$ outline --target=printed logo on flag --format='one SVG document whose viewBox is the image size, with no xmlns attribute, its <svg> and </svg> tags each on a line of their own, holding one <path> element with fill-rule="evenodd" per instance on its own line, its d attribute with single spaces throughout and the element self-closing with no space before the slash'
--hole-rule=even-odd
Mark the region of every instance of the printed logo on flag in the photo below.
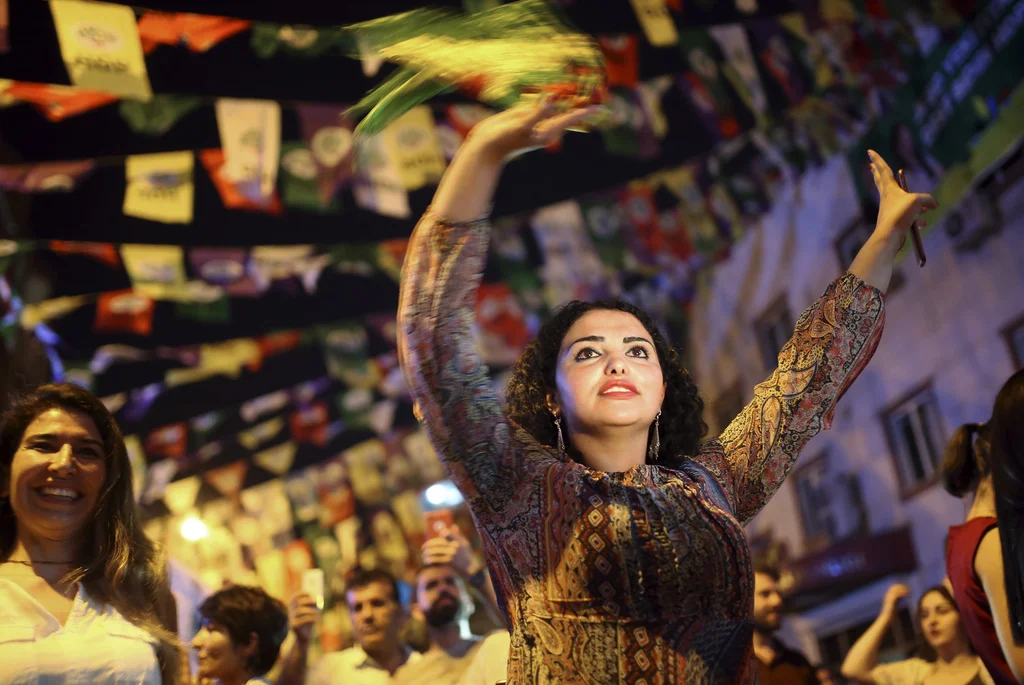
<svg viewBox="0 0 1024 685">
<path fill-rule="evenodd" d="M 214 259 L 203 264 L 200 270 L 202 278 L 210 283 L 219 284 L 227 284 L 236 281 L 244 275 L 245 269 L 241 262 L 228 259 Z"/>
<path fill-rule="evenodd" d="M 296 148 L 283 155 L 281 162 L 286 171 L 300 179 L 307 180 L 314 180 L 317 176 L 317 167 L 313 152 L 304 148 Z"/>
<path fill-rule="evenodd" d="M 74 34 L 80 43 L 85 47 L 96 50 L 112 52 L 117 50 L 120 46 L 122 41 L 117 31 L 107 25 L 91 22 L 82 22 L 75 25 Z"/>
<path fill-rule="evenodd" d="M 150 306 L 150 302 L 149 298 L 131 293 L 128 293 L 112 298 L 109 302 L 110 311 L 115 314 L 130 315 L 138 314 L 144 311 Z"/>
<path fill-rule="evenodd" d="M 352 134 L 348 129 L 338 126 L 323 127 L 309 140 L 312 154 L 316 160 L 326 167 L 335 167 L 351 152 L 353 144 Z"/>
</svg>

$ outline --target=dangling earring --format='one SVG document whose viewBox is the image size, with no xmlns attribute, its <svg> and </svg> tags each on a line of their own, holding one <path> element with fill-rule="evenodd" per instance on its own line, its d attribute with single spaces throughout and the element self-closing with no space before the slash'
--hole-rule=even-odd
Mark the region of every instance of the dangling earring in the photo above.
<svg viewBox="0 0 1024 685">
<path fill-rule="evenodd" d="M 654 438 L 652 446 L 652 456 L 655 462 L 659 459 L 660 444 L 660 421 L 661 411 L 659 410 L 656 416 L 654 427 Z"/>
<path fill-rule="evenodd" d="M 565 453 L 566 450 L 562 431 L 560 415 L 554 415 L 554 421 L 557 432 L 557 444 L 558 448 L 561 453 Z"/>
</svg>

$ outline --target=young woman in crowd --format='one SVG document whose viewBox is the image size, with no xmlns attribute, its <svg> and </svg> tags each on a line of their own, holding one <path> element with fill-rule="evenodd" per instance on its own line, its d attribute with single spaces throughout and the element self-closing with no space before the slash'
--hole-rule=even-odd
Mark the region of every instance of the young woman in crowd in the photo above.
<svg viewBox="0 0 1024 685">
<path fill-rule="evenodd" d="M 122 435 L 112 415 L 96 397 L 75 385 L 55 384 L 40 387 L 10 408 L 0 428 L 0 673 L 5 683 L 73 682 L 170 684 L 179 682 L 183 654 L 175 634 L 174 604 L 164 569 L 153 545 L 140 529 L 132 488 L 131 468 Z"/>
<path fill-rule="evenodd" d="M 878 653 L 884 637 L 896 616 L 898 601 L 910 593 L 905 585 L 897 584 L 890 587 L 885 596 L 878 617 L 850 649 L 842 666 L 842 675 L 864 685 L 989 685 L 993 683 L 983 663 L 972 650 L 957 606 L 946 587 L 940 585 L 926 590 L 919 600 L 917 610 L 917 626 L 921 634 L 922 644 L 919 655 L 907 660 L 878 665 Z"/>
<path fill-rule="evenodd" d="M 216 682 L 222 685 L 255 685 L 268 682 L 262 678 L 275 664 L 282 644 L 290 631 L 286 605 L 257 587 L 231 586 L 208 597 L 198 609 L 202 619 L 201 628 L 192 641 L 192 646 L 197 654 L 199 668 L 198 673 L 200 685 Z"/>
<path fill-rule="evenodd" d="M 973 493 L 973 500 L 964 523 L 950 528 L 947 545 L 947 572 L 970 639 L 998 685 L 1013 685 L 1024 682 L 1024 371 L 1019 371 L 1006 382 L 997 396 L 990 421 L 986 425 L 966 424 L 957 430 L 947 450 L 941 470 L 946 489 L 957 498 Z"/>
<path fill-rule="evenodd" d="M 476 292 L 486 260 L 489 229 L 487 215 L 504 161 L 524 149 L 549 145 L 591 115 L 590 109 L 561 112 L 547 103 L 510 109 L 479 122 L 460 149 L 411 239 L 403 271 L 399 318 L 400 354 L 412 393 L 439 455 L 464 495 L 478 524 L 495 586 L 511 631 L 508 683 L 748 683 L 753 677 L 751 637 L 752 576 L 749 552 L 741 526 L 762 508 L 785 478 L 806 441 L 831 422 L 836 402 L 869 360 L 880 338 L 892 262 L 915 216 L 936 205 L 928 195 L 903 193 L 885 162 L 872 153 L 872 173 L 881 195 L 876 229 L 849 269 L 799 319 L 794 337 L 781 351 L 778 369 L 754 391 L 754 399 L 718 438 L 704 442 L 703 402 L 694 383 L 648 314 L 623 302 L 568 303 L 545 324 L 516 365 L 503 408 L 477 352 L 472 330 Z M 554 175 L 534 182 L 558 183 Z"/>
</svg>

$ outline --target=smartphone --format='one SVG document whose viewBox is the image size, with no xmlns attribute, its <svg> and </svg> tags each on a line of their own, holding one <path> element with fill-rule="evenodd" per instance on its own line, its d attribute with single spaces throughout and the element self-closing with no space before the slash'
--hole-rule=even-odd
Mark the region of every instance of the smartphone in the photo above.
<svg viewBox="0 0 1024 685">
<path fill-rule="evenodd" d="M 424 512 L 425 537 L 428 541 L 433 538 L 442 536 L 446 530 L 454 524 L 454 518 L 451 510 L 445 509 Z"/>
<path fill-rule="evenodd" d="M 912 223 L 910 230 L 913 246 L 917 259 L 920 268 L 926 265 L 926 257 L 918 223 L 915 219 Z M 897 172 L 897 179 L 901 189 L 905 192 L 909 192 L 903 168 Z"/>
<path fill-rule="evenodd" d="M 304 571 L 302 575 L 301 586 L 302 592 L 308 595 L 314 599 L 319 610 L 323 610 L 324 606 L 324 592 L 325 578 L 323 570 L 317 568 Z"/>
</svg>

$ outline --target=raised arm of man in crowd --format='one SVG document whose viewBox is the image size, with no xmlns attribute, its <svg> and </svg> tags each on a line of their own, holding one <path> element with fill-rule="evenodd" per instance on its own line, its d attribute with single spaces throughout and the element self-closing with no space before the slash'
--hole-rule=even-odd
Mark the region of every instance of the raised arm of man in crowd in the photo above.
<svg viewBox="0 0 1024 685">
<path fill-rule="evenodd" d="M 307 673 L 307 655 L 314 627 L 320 616 L 315 599 L 304 593 L 299 593 L 293 596 L 289 604 L 289 623 L 291 631 L 281 664 L 281 669 L 276 681 L 276 685 L 305 685 Z"/>
<path fill-rule="evenodd" d="M 485 563 L 474 554 L 468 540 L 457 525 L 452 525 L 441 535 L 426 541 L 422 548 L 423 565 L 449 565 L 458 572 L 473 594 L 483 601 L 488 614 L 497 625 L 505 627 L 505 620 L 499 605 L 493 585 Z"/>
</svg>

